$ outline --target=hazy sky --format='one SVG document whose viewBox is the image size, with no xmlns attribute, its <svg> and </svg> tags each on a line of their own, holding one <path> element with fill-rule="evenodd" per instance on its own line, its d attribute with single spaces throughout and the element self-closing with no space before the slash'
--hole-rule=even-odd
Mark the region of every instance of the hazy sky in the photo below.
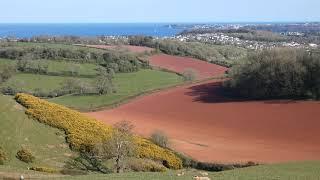
<svg viewBox="0 0 320 180">
<path fill-rule="evenodd" d="M 233 22 L 266 21 L 320 21 L 320 0 L 0 0 L 0 22 L 98 22 Z"/>
</svg>

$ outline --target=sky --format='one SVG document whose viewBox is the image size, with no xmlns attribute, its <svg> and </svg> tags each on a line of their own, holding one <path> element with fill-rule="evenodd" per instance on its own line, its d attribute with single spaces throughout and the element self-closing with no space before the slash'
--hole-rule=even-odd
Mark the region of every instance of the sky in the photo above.
<svg viewBox="0 0 320 180">
<path fill-rule="evenodd" d="M 155 22 L 279 22 L 316 21 L 320 21 L 320 0 L 0 0 L 0 23 L 94 23 L 99 23 L 101 22 L 118 23 Z"/>
</svg>

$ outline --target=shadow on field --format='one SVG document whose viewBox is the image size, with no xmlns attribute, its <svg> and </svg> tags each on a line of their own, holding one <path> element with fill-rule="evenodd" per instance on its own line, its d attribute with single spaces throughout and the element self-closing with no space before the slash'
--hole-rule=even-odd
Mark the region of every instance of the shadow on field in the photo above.
<svg viewBox="0 0 320 180">
<path fill-rule="evenodd" d="M 243 99 L 237 98 L 231 98 L 230 96 L 226 95 L 225 89 L 222 86 L 222 82 L 215 82 L 211 83 L 203 84 L 193 86 L 188 88 L 188 93 L 187 91 L 186 95 L 194 97 L 194 101 L 202 102 L 207 103 L 218 103 L 231 102 L 244 101 Z"/>
<path fill-rule="evenodd" d="M 194 97 L 194 101 L 198 102 L 209 103 L 217 103 L 238 102 L 247 102 L 258 101 L 262 103 L 269 104 L 287 104 L 298 103 L 296 102 L 302 99 L 252 99 L 239 96 L 235 93 L 229 91 L 222 86 L 223 82 L 211 82 L 213 83 L 202 84 L 193 86 L 188 88 L 189 92 L 185 93 L 186 95 Z"/>
</svg>

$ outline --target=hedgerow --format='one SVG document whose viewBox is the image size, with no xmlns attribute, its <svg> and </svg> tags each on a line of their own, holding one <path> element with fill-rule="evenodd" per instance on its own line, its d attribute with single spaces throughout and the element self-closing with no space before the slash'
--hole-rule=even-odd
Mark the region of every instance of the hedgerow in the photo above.
<svg viewBox="0 0 320 180">
<path fill-rule="evenodd" d="M 108 126 L 92 118 L 86 116 L 78 112 L 57 104 L 51 103 L 28 94 L 19 93 L 15 96 L 15 100 L 27 108 L 26 114 L 42 123 L 58 128 L 65 131 L 67 137 L 67 141 L 72 149 L 79 150 L 81 151 L 91 149 L 97 144 L 107 140 L 111 138 L 112 132 L 115 130 L 110 126 Z M 137 156 L 141 158 L 146 158 L 150 159 L 159 160 L 163 162 L 166 167 L 174 169 L 178 169 L 182 167 L 182 161 L 171 151 L 167 149 L 162 148 L 154 144 L 150 141 L 139 137 L 135 137 L 135 142 L 137 145 Z"/>
<path fill-rule="evenodd" d="M 45 167 L 31 167 L 30 170 L 41 172 L 52 173 L 58 173 L 59 171 L 59 170 L 51 168 Z"/>
</svg>

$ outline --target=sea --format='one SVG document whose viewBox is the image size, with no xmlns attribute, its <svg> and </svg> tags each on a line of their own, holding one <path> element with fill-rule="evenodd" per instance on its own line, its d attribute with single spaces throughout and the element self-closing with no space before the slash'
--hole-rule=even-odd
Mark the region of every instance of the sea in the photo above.
<svg viewBox="0 0 320 180">
<path fill-rule="evenodd" d="M 89 24 L 81 23 L 63 23 L 55 24 L 33 23 L 21 23 L 17 24 L 13 23 L 0 23 L 0 37 L 30 38 L 30 37 L 43 35 L 56 36 L 72 35 L 77 36 L 98 36 L 102 35 L 109 36 L 115 36 L 138 35 L 142 35 L 160 37 L 168 37 L 173 36 L 179 33 L 184 30 L 181 28 L 174 28 L 169 25 L 171 24 L 159 23 L 87 23 Z"/>
</svg>

